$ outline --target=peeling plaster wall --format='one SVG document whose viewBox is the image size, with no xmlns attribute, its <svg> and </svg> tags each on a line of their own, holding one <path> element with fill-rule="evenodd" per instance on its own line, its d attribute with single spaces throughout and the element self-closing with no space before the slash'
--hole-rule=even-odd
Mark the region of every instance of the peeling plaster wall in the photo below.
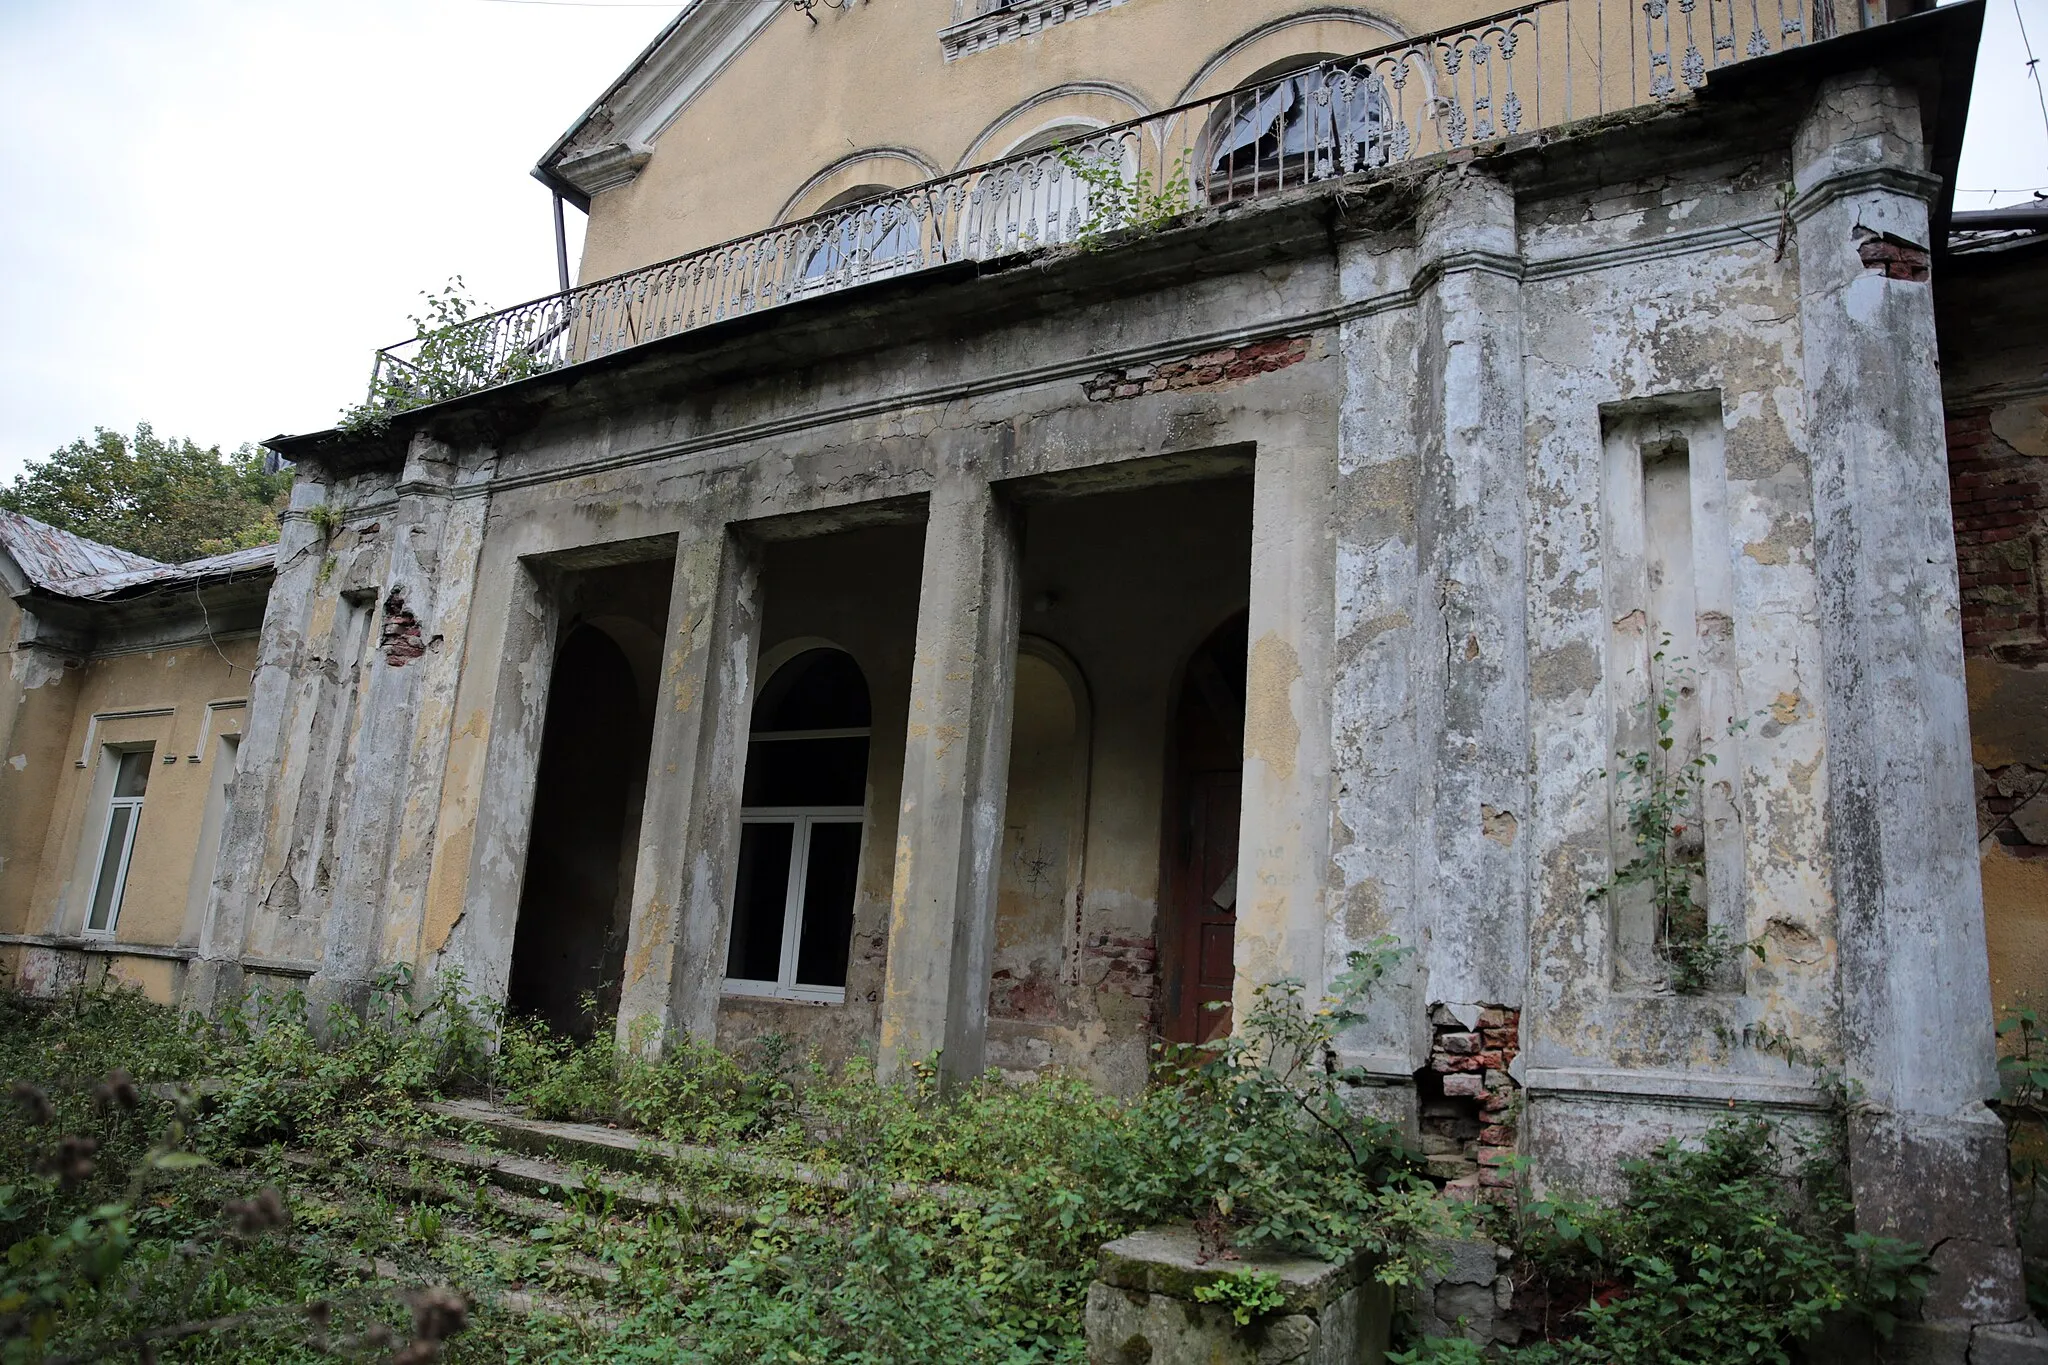
<svg viewBox="0 0 2048 1365">
<path fill-rule="evenodd" d="M 414 439 L 403 468 L 333 480 L 302 465 L 247 741 L 272 757 L 265 789 L 238 794 L 205 954 L 225 969 L 306 975 L 342 999 L 381 961 L 458 968 L 489 999 L 504 991 L 564 572 L 674 556 L 620 1022 L 732 1041 L 773 1026 L 838 1052 L 874 1043 L 885 1071 L 941 1053 L 948 1076 L 1071 1060 L 1118 1089 L 1141 1075 L 1143 996 L 1091 994 L 1085 943 L 1101 935 L 1134 980 L 1156 935 L 1160 754 L 1178 658 L 1237 605 L 1249 615 L 1236 997 L 1284 974 L 1318 994 L 1354 951 L 1389 933 L 1413 949 L 1342 1047 L 1376 1078 L 1368 1104 L 1418 1124 L 1417 1070 L 1485 1116 L 1481 1163 L 1519 1142 L 1540 1185 L 1610 1187 L 1620 1159 L 1742 1106 L 1810 1123 L 1825 1105 L 1817 1067 L 1847 1068 L 1879 1097 L 1858 1127 L 1857 1194 L 1873 1226 L 1908 1226 L 1925 1179 L 1956 1176 L 1940 1218 L 1977 1220 L 1943 1267 L 1942 1312 L 2005 1301 L 1996 1185 L 1982 1165 L 1990 1044 L 1975 900 L 1928 872 L 1968 843 L 1968 806 L 1939 742 L 1962 725 L 1961 657 L 1942 643 L 1954 572 L 1923 532 L 1944 527 L 1926 353 L 1934 316 L 1910 244 L 1926 227 L 1910 91 L 1873 78 L 1790 95 L 1782 118 L 1712 123 L 1706 111 L 1612 126 L 1551 158 L 1453 159 L 1412 168 L 1371 190 L 1260 206 L 1152 240 L 983 274 L 900 280 L 867 295 L 760 316 L 506 396 L 490 445 L 451 414 Z M 855 649 L 878 700 L 851 1003 L 810 1010 L 721 999 L 748 711 L 763 659 L 812 635 Z M 1633 511 L 1613 470 L 1681 435 L 1694 619 L 1667 595 L 1677 651 L 1698 657 L 1697 735 L 1710 751 L 1709 918 L 1761 946 L 1691 996 L 1621 962 L 1621 923 L 1601 889 L 1632 854 L 1612 773 L 1647 685 L 1630 561 L 1610 544 Z M 1019 903 L 1012 827 L 1076 819 L 1057 701 L 1018 656 L 1020 631 L 1056 645 L 1085 686 L 1091 728 L 1079 889 L 1067 858 L 1060 924 Z M 1216 554 L 1157 544 L 1116 507 L 1183 498 Z M 1082 974 L 1038 1000 L 1018 989 L 1067 951 L 1066 905 L 1078 905 Z M 1249 468 L 1249 528 L 1200 503 L 1199 482 Z M 1439 1034 L 1484 1044 L 1488 1018 L 1503 1045 L 1466 1070 L 1431 1063 Z M 836 532 L 901 545 L 835 571 Z M 858 584 L 917 565 L 917 599 Z M 1876 611 L 1869 593 L 1911 583 L 1914 611 Z M 1867 676 L 1911 700 L 1897 716 L 1873 708 Z M 349 882 L 347 847 L 389 877 Z M 313 519 L 318 502 L 341 508 L 331 537 Z M 1874 402 L 1879 373 L 1911 401 Z"/>
<path fill-rule="evenodd" d="M 63 774 L 64 752 L 80 687 L 60 654 L 21 643 L 23 615 L 12 599 L 0 595 L 0 641 L 8 650 L 0 684 L 0 735 L 4 735 L 4 752 L 0 752 L 0 933 L 30 933 L 37 881 Z"/>
</svg>

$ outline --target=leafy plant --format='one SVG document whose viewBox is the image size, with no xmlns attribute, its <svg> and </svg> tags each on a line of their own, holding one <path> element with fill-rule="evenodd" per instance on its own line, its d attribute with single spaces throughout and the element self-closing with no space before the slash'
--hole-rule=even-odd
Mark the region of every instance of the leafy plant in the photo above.
<svg viewBox="0 0 2048 1365">
<path fill-rule="evenodd" d="M 1227 1306 L 1238 1326 L 1247 1326 L 1262 1317 L 1283 1307 L 1286 1301 L 1278 1276 L 1270 1272 L 1241 1271 L 1195 1287 L 1193 1295 L 1197 1301 Z"/>
<path fill-rule="evenodd" d="M 1679 659 L 1671 658 L 1669 635 L 1652 658 L 1654 672 L 1663 679 L 1649 705 L 1655 732 L 1652 748 L 1619 752 L 1620 775 L 1627 788 L 1624 825 L 1636 851 L 1590 899 L 1617 899 L 1624 888 L 1643 887 L 1654 919 L 1657 948 L 1668 970 L 1668 984 L 1675 993 L 1690 995 L 1711 990 L 1743 950 L 1764 959 L 1764 940 L 1740 940 L 1724 927 L 1710 923 L 1705 898 L 1706 860 L 1704 796 L 1707 770 L 1718 757 L 1702 745 L 1696 753 L 1679 748 L 1678 721 L 1683 701 L 1691 695 L 1695 681 Z"/>
<path fill-rule="evenodd" d="M 2048 1175 L 2048 1042 L 2038 1010 L 2021 1007 L 2000 1025 L 1999 1037 L 2007 1043 L 1999 1058 L 2000 1090 L 1998 1113 L 2007 1127 L 2010 1175 L 2022 1224 L 2021 1246 L 2036 1245 L 2028 1220 L 2038 1216 Z M 2028 1303 L 2038 1316 L 2048 1313 L 2048 1269 L 2037 1260 L 2026 1265 Z"/>
<path fill-rule="evenodd" d="M 1056 153 L 1061 165 L 1085 187 L 1087 214 L 1076 233 L 1076 241 L 1085 246 L 1095 246 L 1104 235 L 1122 230 L 1152 232 L 1161 229 L 1191 207 L 1190 155 L 1184 151 L 1156 186 L 1153 171 L 1142 165 L 1128 174 L 1120 146 L 1101 147 L 1081 152 L 1062 146 Z"/>
<path fill-rule="evenodd" d="M 344 431 L 380 429 L 396 414 L 542 374 L 554 368 L 538 318 L 505 319 L 488 326 L 483 323 L 492 310 L 472 299 L 460 275 L 452 277 L 440 292 L 424 291 L 424 311 L 410 317 L 416 344 L 407 358 L 385 352 L 364 402 L 345 409 L 339 424 Z"/>
<path fill-rule="evenodd" d="M 1537 1272 L 1521 1287 L 1525 1297 L 1548 1305 L 1543 1324 L 1548 1341 L 1501 1357 L 1523 1365 L 1565 1361 L 1660 1365 L 1747 1360 L 1790 1365 L 1793 1350 L 1838 1316 L 1862 1320 L 1884 1337 L 1927 1288 L 1926 1259 L 1922 1248 L 1894 1239 L 1855 1232 L 1836 1142 L 1817 1144 L 1789 1179 L 1777 1129 L 1760 1118 L 1719 1121 L 1693 1145 L 1673 1139 L 1649 1156 L 1624 1167 L 1629 1192 L 1617 1207 L 1570 1199 L 1535 1200 L 1521 1212 L 1520 1250 Z M 1455 1359 L 1424 1354 L 1417 1360 Z"/>
</svg>

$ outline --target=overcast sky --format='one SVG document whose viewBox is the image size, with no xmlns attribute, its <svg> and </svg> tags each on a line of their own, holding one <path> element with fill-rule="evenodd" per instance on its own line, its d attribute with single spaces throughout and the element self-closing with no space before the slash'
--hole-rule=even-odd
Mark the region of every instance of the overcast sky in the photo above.
<svg viewBox="0 0 2048 1365">
<path fill-rule="evenodd" d="M 527 174 L 534 161 L 676 11 L 674 4 L 519 0 L 0 0 L 0 478 L 101 425 L 127 430 L 146 419 L 161 433 L 225 445 L 324 427 L 362 394 L 373 349 L 406 336 L 421 293 L 461 273 L 476 298 L 500 307 L 554 290 L 549 194 Z M 2017 13 L 2023 12 L 2036 52 L 2048 59 L 2048 0 L 1991 0 L 1960 184 L 2011 203 L 2048 184 L 2048 130 L 2025 72 Z M 580 215 L 570 209 L 572 263 L 580 243 Z"/>
</svg>

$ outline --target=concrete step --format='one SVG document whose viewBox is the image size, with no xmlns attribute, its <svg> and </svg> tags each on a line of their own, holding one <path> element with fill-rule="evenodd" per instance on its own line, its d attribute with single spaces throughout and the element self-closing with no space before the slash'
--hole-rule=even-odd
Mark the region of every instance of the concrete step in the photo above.
<svg viewBox="0 0 2048 1365">
<path fill-rule="evenodd" d="M 422 1109 L 460 1125 L 493 1145 L 528 1154 L 660 1175 L 687 1189 L 694 1184 L 692 1176 L 765 1193 L 778 1187 L 844 1192 L 854 1188 L 859 1175 L 840 1166 L 716 1147 L 671 1143 L 652 1136 L 607 1125 L 544 1120 L 480 1100 L 462 1099 L 426 1103 Z M 900 1182 L 890 1186 L 890 1198 L 902 1203 L 927 1197 L 948 1208 L 979 1208 L 986 1202 L 983 1193 L 965 1186 L 939 1183 L 923 1185 Z"/>
</svg>

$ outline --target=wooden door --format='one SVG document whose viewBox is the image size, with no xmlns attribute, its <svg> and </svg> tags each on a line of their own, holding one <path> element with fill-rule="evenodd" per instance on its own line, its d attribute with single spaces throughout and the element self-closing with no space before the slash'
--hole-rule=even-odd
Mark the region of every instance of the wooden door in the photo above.
<svg viewBox="0 0 2048 1365">
<path fill-rule="evenodd" d="M 1178 930 L 1177 955 L 1180 971 L 1178 1008 L 1167 1034 L 1175 1041 L 1203 1044 L 1230 1032 L 1238 874 L 1238 840 L 1242 770 L 1226 769 L 1189 773 L 1183 779 L 1180 828 L 1170 882 L 1171 922 Z"/>
</svg>

